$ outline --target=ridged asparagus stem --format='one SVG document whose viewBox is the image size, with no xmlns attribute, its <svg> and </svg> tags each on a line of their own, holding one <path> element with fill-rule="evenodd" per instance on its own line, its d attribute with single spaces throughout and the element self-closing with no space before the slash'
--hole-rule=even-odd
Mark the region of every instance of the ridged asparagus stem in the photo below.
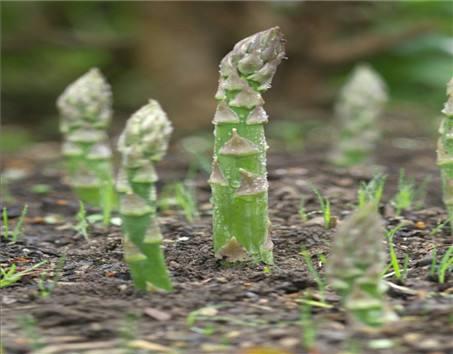
<svg viewBox="0 0 453 354">
<path fill-rule="evenodd" d="M 98 69 L 92 69 L 69 86 L 68 86 L 58 99 L 57 104 L 61 117 L 60 129 L 64 136 L 63 153 L 66 162 L 68 177 L 68 182 L 75 191 L 80 199 L 91 204 L 102 206 L 112 204 L 114 197 L 114 189 L 111 157 L 112 155 L 106 131 L 110 123 L 112 114 L 112 96 L 110 87 Z"/>
<path fill-rule="evenodd" d="M 120 197 L 120 211 L 123 222 L 125 259 L 129 267 L 136 288 L 146 290 L 159 290 L 170 291 L 172 287 L 161 245 L 162 239 L 156 213 L 156 189 L 155 184 L 158 178 L 154 168 L 154 163 L 162 159 L 167 149 L 172 129 L 171 123 L 157 101 L 151 99 L 149 103 L 136 112 L 128 121 L 118 143 L 118 148 L 122 155 L 122 164 L 117 181 L 117 191 Z"/>
<path fill-rule="evenodd" d="M 335 109 L 341 130 L 340 140 L 333 150 L 331 158 L 334 163 L 341 166 L 348 166 L 370 162 L 375 147 L 380 135 L 377 119 L 381 115 L 387 99 L 385 84 L 379 75 L 370 67 L 366 65 L 360 65 L 354 69 L 349 80 L 344 86 L 341 91 Z"/>
<path fill-rule="evenodd" d="M 213 121 L 214 125 L 215 145 L 212 172 L 209 182 L 212 188 L 214 208 L 213 222 L 214 244 L 216 256 L 231 261 L 245 259 L 248 253 L 256 260 L 272 264 L 272 244 L 269 233 L 266 157 L 267 146 L 263 126 L 269 118 L 263 108 L 264 101 L 261 94 L 271 88 L 271 82 L 277 68 L 284 56 L 283 36 L 279 28 L 275 27 L 248 37 L 236 44 L 233 50 L 225 56 L 220 65 L 219 87 L 215 97 L 219 101 Z"/>
<path fill-rule="evenodd" d="M 440 135 L 441 135 L 438 141 L 437 160 L 438 165 L 441 171 L 443 194 L 443 200 L 447 210 L 451 229 L 451 233 L 453 236 L 453 76 L 447 85 L 447 93 L 448 99 L 442 112 L 445 116 L 441 123 L 439 131 Z"/>
<path fill-rule="evenodd" d="M 341 297 L 350 319 L 353 324 L 360 324 L 373 327 L 381 325 L 385 322 L 396 318 L 395 314 L 389 309 L 384 299 L 386 287 L 382 279 L 382 274 L 386 265 L 386 254 L 383 243 L 384 237 L 384 229 L 382 219 L 376 211 L 376 206 L 370 203 L 352 214 L 341 226 L 337 233 L 333 243 L 327 269 L 331 285 Z"/>
</svg>

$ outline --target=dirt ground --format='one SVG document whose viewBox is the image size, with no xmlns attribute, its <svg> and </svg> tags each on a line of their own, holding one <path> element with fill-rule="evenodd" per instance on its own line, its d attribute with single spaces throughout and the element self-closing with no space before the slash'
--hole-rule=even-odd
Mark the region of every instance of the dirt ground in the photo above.
<svg viewBox="0 0 453 354">
<path fill-rule="evenodd" d="M 249 354 L 296 353 L 326 354 L 343 352 L 360 353 L 425 353 L 436 354 L 453 352 L 453 276 L 447 275 L 446 283 L 440 284 L 430 274 L 432 251 L 436 247 L 438 260 L 452 242 L 447 226 L 432 232 L 446 217 L 441 201 L 438 172 L 435 165 L 434 144 L 426 140 L 413 145 L 390 139 L 377 150 L 377 163 L 385 167 L 388 177 L 384 199 L 380 209 L 389 229 L 403 222 L 405 226 L 397 232 L 394 241 L 400 263 L 408 255 L 408 272 L 404 283 L 390 276 L 385 279 L 391 284 L 386 297 L 401 318 L 378 331 L 351 331 L 346 324 L 346 317 L 335 294 L 328 288 L 325 294 L 326 306 L 312 306 L 311 325 L 301 324 L 301 299 L 309 293 L 313 299 L 319 299 L 321 294 L 300 253 L 303 248 L 310 252 L 313 262 L 323 277 L 324 269 L 318 258 L 329 255 L 329 245 L 336 230 L 326 230 L 319 222 L 319 204 L 311 189 L 314 184 L 331 200 L 334 215 L 341 221 L 354 208 L 358 184 L 371 178 L 370 172 L 362 169 L 336 169 L 324 162 L 325 154 L 322 149 L 309 149 L 301 153 L 271 153 L 269 157 L 270 213 L 274 246 L 275 266 L 269 268 L 254 264 L 225 264 L 215 259 L 212 251 L 210 189 L 202 175 L 195 180 L 200 218 L 189 224 L 179 211 L 163 213 L 160 219 L 168 265 L 176 288 L 169 294 L 135 292 L 127 268 L 122 258 L 121 232 L 118 226 L 91 225 L 88 242 L 70 226 L 78 209 L 78 202 L 61 182 L 61 165 L 58 161 L 58 145 L 40 145 L 25 153 L 4 158 L 4 170 L 26 171 L 23 178 L 9 184 L 8 191 L 15 199 L 7 203 L 11 226 L 16 222 L 25 202 L 29 205 L 24 234 L 14 245 L 0 240 L 0 266 L 5 267 L 15 263 L 19 271 L 44 260 L 48 262 L 15 284 L 1 289 L 2 313 L 1 328 L 4 353 L 12 354 L 27 353 L 45 354 L 64 353 L 179 353 L 190 354 L 213 353 Z M 400 167 L 419 182 L 430 175 L 425 204 L 419 210 L 410 210 L 397 217 L 389 202 L 396 189 Z M 159 168 L 162 182 L 182 178 L 186 166 L 181 160 L 165 161 Z M 39 279 L 56 280 L 56 286 L 48 297 L 39 294 Z M 310 220 L 304 224 L 297 214 L 301 196 L 305 198 Z M 303 335 L 311 329 L 316 330 L 316 342 L 308 349 L 304 347 Z M 52 189 L 43 196 L 31 192 L 32 185 L 49 184 Z"/>
</svg>

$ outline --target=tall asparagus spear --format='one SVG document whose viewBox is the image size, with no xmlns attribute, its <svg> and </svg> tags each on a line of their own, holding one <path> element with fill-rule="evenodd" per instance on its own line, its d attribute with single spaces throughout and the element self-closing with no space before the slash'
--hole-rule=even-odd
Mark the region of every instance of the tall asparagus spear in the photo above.
<svg viewBox="0 0 453 354">
<path fill-rule="evenodd" d="M 452 234 L 453 236 L 453 76 L 447 85 L 447 91 L 448 99 L 442 112 L 445 116 L 441 123 L 439 131 L 440 135 L 441 135 L 438 141 L 437 160 L 438 165 L 441 171 L 443 194 L 443 200 L 447 210 Z"/>
<path fill-rule="evenodd" d="M 342 224 L 336 235 L 328 262 L 327 272 L 332 286 L 342 298 L 343 304 L 348 312 L 349 317 L 352 323 L 374 327 L 396 318 L 385 302 L 384 295 L 386 287 L 382 279 L 382 273 L 385 269 L 386 263 L 386 254 L 383 243 L 384 235 L 383 223 L 374 203 L 370 203 L 356 211 Z"/>
<path fill-rule="evenodd" d="M 230 260 L 244 259 L 248 253 L 256 260 L 272 264 L 272 244 L 269 233 L 266 157 L 267 146 L 263 126 L 269 118 L 263 108 L 264 101 L 261 95 L 271 87 L 271 82 L 278 66 L 285 55 L 282 34 L 278 26 L 245 38 L 235 45 L 232 51 L 225 56 L 220 65 L 219 87 L 215 97 L 219 103 L 213 120 L 214 126 L 215 144 L 212 171 L 209 181 L 212 189 L 214 208 L 213 223 L 214 245 L 216 256 Z"/>
<path fill-rule="evenodd" d="M 145 290 L 155 289 L 168 291 L 172 289 L 171 281 L 166 266 L 163 252 L 161 246 L 162 238 L 156 214 L 156 189 L 155 185 L 158 178 L 154 168 L 154 163 L 162 159 L 167 149 L 172 129 L 171 124 L 158 102 L 150 99 L 149 103 L 132 115 L 119 139 L 118 148 L 123 157 L 122 163 L 117 182 L 117 191 L 120 197 L 120 211 L 123 222 L 123 229 L 125 234 L 124 245 L 125 259 L 129 266 L 132 277 L 137 288 Z"/>
<path fill-rule="evenodd" d="M 377 120 L 382 113 L 384 107 L 387 100 L 387 95 L 384 81 L 372 68 L 366 65 L 359 65 L 354 70 L 349 80 L 343 87 L 340 93 L 335 109 L 341 128 L 340 139 L 334 148 L 331 158 L 334 163 L 344 166 L 348 166 L 363 163 L 369 161 L 380 134 Z"/>
<path fill-rule="evenodd" d="M 110 123 L 112 114 L 112 99 L 111 88 L 98 69 L 92 69 L 69 86 L 68 86 L 58 99 L 57 104 L 61 117 L 60 129 L 64 136 L 63 153 L 66 163 L 68 175 L 68 182 L 82 200 L 97 205 L 111 203 L 114 197 L 113 176 L 111 158 L 111 152 L 106 131 Z"/>
</svg>

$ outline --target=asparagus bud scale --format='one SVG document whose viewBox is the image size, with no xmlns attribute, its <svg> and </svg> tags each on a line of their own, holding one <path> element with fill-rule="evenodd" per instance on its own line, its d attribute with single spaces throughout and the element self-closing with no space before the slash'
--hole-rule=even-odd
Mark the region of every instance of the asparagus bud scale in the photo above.
<svg viewBox="0 0 453 354">
<path fill-rule="evenodd" d="M 338 293 L 342 297 L 342 301 L 353 323 L 374 327 L 381 325 L 385 322 L 396 317 L 388 308 L 384 298 L 386 287 L 382 279 L 382 274 L 386 266 L 386 254 L 383 243 L 384 235 L 384 229 L 382 219 L 376 211 L 376 205 L 371 203 L 355 211 L 340 227 L 335 237 L 330 256 L 327 269 L 331 285 Z"/>
<path fill-rule="evenodd" d="M 443 201 L 447 209 L 452 235 L 453 233 L 453 76 L 447 85 L 447 93 L 448 99 L 442 112 L 445 116 L 442 121 L 439 129 L 440 137 L 438 141 L 437 158 L 437 163 L 441 171 L 443 195 Z"/>
<path fill-rule="evenodd" d="M 106 131 L 110 124 L 112 113 L 112 99 L 111 88 L 98 69 L 92 69 L 69 86 L 68 86 L 58 99 L 57 104 L 61 117 L 60 130 L 64 136 L 63 153 L 66 163 L 68 175 L 68 182 L 82 200 L 97 205 L 101 205 L 111 201 L 113 197 L 113 184 L 111 156 L 111 152 Z"/>
<path fill-rule="evenodd" d="M 332 155 L 333 162 L 339 165 L 346 166 L 363 163 L 369 160 L 375 147 L 380 134 L 377 120 L 382 113 L 384 107 L 387 100 L 387 96 L 385 84 L 380 76 L 370 67 L 365 65 L 361 65 L 355 68 L 349 80 L 344 86 L 341 91 L 335 109 L 341 128 L 341 132 L 340 139 Z"/>
<path fill-rule="evenodd" d="M 285 56 L 283 36 L 278 26 L 246 38 L 236 44 L 232 51 L 223 58 L 220 65 L 220 75 L 218 91 L 215 96 L 218 102 L 216 112 L 213 120 L 215 141 L 212 171 L 209 181 L 212 189 L 214 209 L 213 223 L 214 248 L 217 257 L 233 261 L 244 259 L 249 255 L 256 260 L 272 264 L 272 244 L 269 233 L 266 157 L 267 146 L 263 126 L 269 119 L 263 107 L 264 101 L 261 95 L 271 87 L 271 82 L 278 66 Z"/>
<path fill-rule="evenodd" d="M 128 264 L 136 288 L 147 290 L 154 289 L 170 291 L 172 287 L 161 246 L 162 238 L 156 214 L 156 183 L 158 178 L 153 164 L 162 159 L 167 150 L 168 144 L 172 130 L 171 123 L 157 101 L 151 99 L 149 103 L 136 112 L 128 121 L 124 130 L 119 139 L 118 148 L 122 155 L 122 164 L 117 181 L 117 191 L 120 197 L 120 212 L 123 222 L 125 259 Z"/>
</svg>

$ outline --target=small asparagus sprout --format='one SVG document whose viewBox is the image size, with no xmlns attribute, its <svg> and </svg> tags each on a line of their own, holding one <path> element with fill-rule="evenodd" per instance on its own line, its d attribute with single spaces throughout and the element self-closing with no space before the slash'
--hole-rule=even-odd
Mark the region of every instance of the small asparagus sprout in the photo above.
<svg viewBox="0 0 453 354">
<path fill-rule="evenodd" d="M 170 291 L 172 287 L 161 246 L 162 239 L 156 213 L 156 183 L 158 178 L 154 168 L 154 163 L 162 159 L 167 149 L 172 129 L 171 124 L 158 102 L 150 99 L 149 103 L 132 115 L 119 139 L 118 148 L 123 157 L 122 163 L 117 182 L 117 189 L 120 199 L 120 211 L 123 222 L 123 228 L 125 235 L 124 247 L 125 259 L 129 266 L 136 288 L 146 290 L 159 290 Z"/>
<path fill-rule="evenodd" d="M 441 135 L 438 141 L 437 156 L 437 163 L 441 171 L 443 194 L 443 200 L 448 212 L 448 219 L 450 223 L 451 231 L 453 235 L 453 76 L 447 85 L 447 91 L 448 99 L 442 112 L 445 116 L 441 123 L 439 131 L 440 135 Z"/>
<path fill-rule="evenodd" d="M 111 88 L 98 69 L 92 69 L 67 87 L 58 99 L 57 104 L 61 117 L 60 130 L 64 136 L 63 153 L 66 163 L 69 183 L 82 201 L 100 206 L 111 201 L 114 192 L 112 166 L 111 158 L 112 154 L 106 131 L 110 124 L 112 113 L 112 97 Z"/>
<path fill-rule="evenodd" d="M 358 65 L 354 70 L 349 80 L 343 87 L 340 93 L 338 101 L 335 107 L 336 115 L 339 121 L 341 128 L 340 139 L 332 154 L 332 161 L 336 164 L 342 166 L 349 166 L 364 163 L 370 158 L 380 134 L 377 124 L 377 120 L 382 113 L 384 107 L 387 100 L 387 96 L 385 84 L 379 75 L 370 67 L 366 65 Z"/>
<path fill-rule="evenodd" d="M 338 231 L 332 248 L 327 270 L 331 285 L 340 295 L 352 323 L 376 327 L 396 317 L 388 308 L 383 298 L 386 288 L 381 276 L 386 266 L 386 254 L 383 243 L 384 233 L 383 223 L 374 204 L 371 203 L 355 212 L 343 223 Z"/>
<path fill-rule="evenodd" d="M 241 260 L 247 257 L 247 253 L 256 260 L 269 264 L 273 263 L 272 248 L 269 231 L 266 156 L 267 146 L 264 133 L 264 124 L 269 119 L 263 108 L 264 101 L 261 94 L 271 88 L 271 82 L 278 66 L 284 57 L 283 36 L 278 26 L 246 38 L 236 44 L 232 51 L 225 56 L 220 65 L 220 74 L 219 87 L 215 97 L 218 101 L 217 109 L 213 120 L 215 141 L 212 171 L 209 181 L 212 189 L 214 208 L 213 223 L 214 247 L 216 256 L 230 261 Z"/>
</svg>

